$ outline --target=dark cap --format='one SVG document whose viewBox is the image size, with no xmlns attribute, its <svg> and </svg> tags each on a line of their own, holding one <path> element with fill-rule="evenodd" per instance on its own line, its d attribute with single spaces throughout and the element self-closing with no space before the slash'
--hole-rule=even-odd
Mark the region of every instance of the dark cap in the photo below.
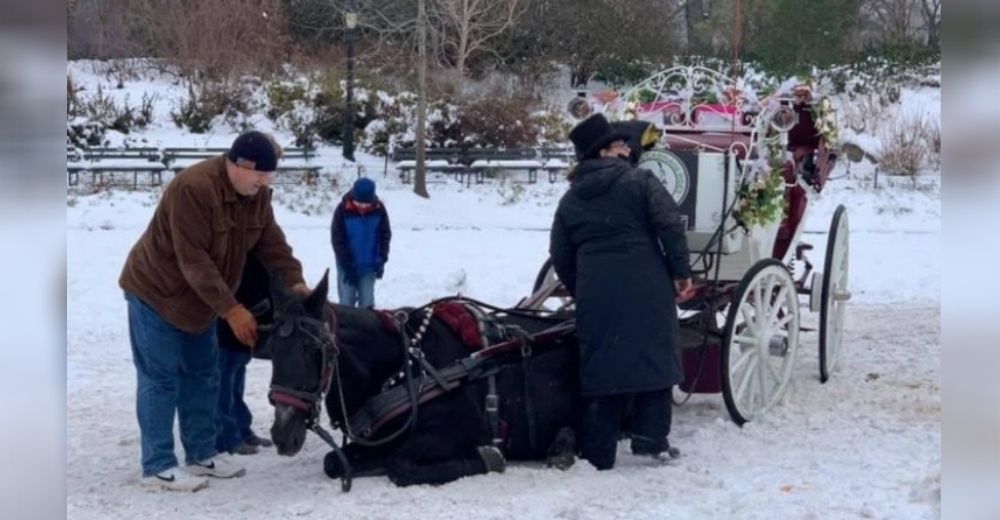
<svg viewBox="0 0 1000 520">
<path fill-rule="evenodd" d="M 352 197 L 355 201 L 365 203 L 370 203 L 374 201 L 375 195 L 375 182 L 368 178 L 362 177 L 355 182 L 352 189 Z"/>
<path fill-rule="evenodd" d="M 249 131 L 237 137 L 231 146 L 227 154 L 228 159 L 239 166 L 263 172 L 274 172 L 277 168 L 278 153 L 272 139 L 267 135 L 258 131 Z"/>
</svg>

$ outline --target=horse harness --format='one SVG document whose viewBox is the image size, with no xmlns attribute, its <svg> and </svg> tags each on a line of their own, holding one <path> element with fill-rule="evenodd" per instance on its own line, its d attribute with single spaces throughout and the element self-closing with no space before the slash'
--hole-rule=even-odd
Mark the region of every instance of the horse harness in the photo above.
<svg viewBox="0 0 1000 520">
<path fill-rule="evenodd" d="M 309 337 L 320 348 L 322 373 L 316 390 L 304 391 L 272 383 L 268 395 L 269 401 L 287 405 L 307 413 L 306 426 L 333 448 L 343 467 L 342 488 L 345 492 L 351 489 L 351 469 L 347 458 L 332 437 L 321 425 L 319 420 L 323 401 L 335 378 L 338 388 L 343 424 L 333 423 L 344 431 L 345 438 L 362 445 L 377 446 L 391 441 L 416 424 L 419 405 L 475 380 L 488 378 L 488 390 L 484 404 L 493 445 L 499 447 L 505 439 L 499 414 L 499 398 L 495 377 L 503 366 L 502 357 L 511 352 L 520 351 L 524 371 L 525 399 L 530 445 L 534 450 L 537 444 L 534 411 L 529 388 L 529 362 L 532 355 L 532 344 L 573 332 L 575 325 L 571 319 L 530 336 L 518 326 L 503 326 L 470 301 L 452 298 L 434 302 L 424 307 L 424 317 L 411 338 L 407 327 L 408 315 L 404 310 L 393 313 L 379 312 L 383 325 L 399 334 L 404 357 L 402 370 L 384 386 L 384 390 L 367 401 L 360 410 L 347 417 L 338 367 L 339 349 L 332 331 L 337 328 L 337 317 L 331 305 L 325 307 L 326 320 L 302 316 L 289 316 L 276 310 L 271 328 L 281 337 L 287 337 L 297 331 Z M 448 302 L 461 304 L 474 318 L 480 349 L 442 369 L 435 368 L 427 359 L 420 347 L 432 317 L 442 317 L 434 312 L 437 305 L 446 310 Z M 411 415 L 400 429 L 376 441 L 371 438 L 381 427 L 408 411 Z M 473 343 L 466 327 L 465 333 L 457 330 L 467 347 Z M 418 380 L 413 375 L 414 364 L 423 371 Z M 455 330 L 455 320 L 443 320 Z M 397 384 L 402 379 L 406 384 Z"/>
<path fill-rule="evenodd" d="M 400 381 L 405 377 L 412 383 L 412 375 L 401 372 L 386 382 L 382 392 L 372 397 L 356 412 L 346 420 L 345 429 L 354 437 L 369 439 L 385 425 L 408 411 L 413 415 L 417 406 L 457 388 L 463 384 L 486 378 L 488 388 L 484 404 L 492 444 L 499 448 L 506 438 L 505 426 L 499 415 L 500 396 L 497 391 L 496 376 L 504 365 L 503 359 L 508 353 L 519 352 L 524 375 L 525 395 L 524 405 L 528 424 L 529 442 L 533 450 L 537 445 L 534 407 L 529 386 L 530 377 L 530 362 L 533 355 L 532 345 L 538 341 L 550 339 L 572 331 L 572 322 L 564 322 L 531 336 L 518 326 L 504 326 L 472 301 L 459 298 L 450 298 L 431 303 L 424 309 L 424 318 L 414 334 L 407 351 L 409 358 L 403 365 L 417 364 L 423 372 L 416 384 L 400 385 Z M 455 332 L 470 349 L 477 347 L 471 355 L 457 360 L 442 369 L 434 368 L 426 359 L 419 347 L 432 316 L 439 318 Z M 385 312 L 382 316 L 383 325 L 397 333 L 407 342 L 408 331 L 404 320 L 389 320 Z"/>
</svg>

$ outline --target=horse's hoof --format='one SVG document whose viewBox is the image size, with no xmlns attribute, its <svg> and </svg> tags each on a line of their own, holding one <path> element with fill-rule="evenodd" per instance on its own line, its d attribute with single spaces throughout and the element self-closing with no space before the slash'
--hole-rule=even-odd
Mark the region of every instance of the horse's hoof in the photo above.
<svg viewBox="0 0 1000 520">
<path fill-rule="evenodd" d="M 340 460 L 336 453 L 331 450 L 324 458 L 324 473 L 329 477 L 335 479 L 341 478 L 343 474 L 343 468 Z"/>
<path fill-rule="evenodd" d="M 546 462 L 548 466 L 564 470 L 568 469 L 575 463 L 576 439 L 574 431 L 569 428 L 562 428 L 558 433 L 547 453 Z"/>
<path fill-rule="evenodd" d="M 505 459 L 501 451 L 497 448 L 493 446 L 479 446 L 477 450 L 485 465 L 488 472 L 495 472 L 502 473 L 505 469 Z"/>
<path fill-rule="evenodd" d="M 556 468 L 562 470 L 566 470 L 573 466 L 575 462 L 575 456 L 571 453 L 558 453 L 560 454 L 550 455 L 546 460 L 547 466 Z"/>
</svg>

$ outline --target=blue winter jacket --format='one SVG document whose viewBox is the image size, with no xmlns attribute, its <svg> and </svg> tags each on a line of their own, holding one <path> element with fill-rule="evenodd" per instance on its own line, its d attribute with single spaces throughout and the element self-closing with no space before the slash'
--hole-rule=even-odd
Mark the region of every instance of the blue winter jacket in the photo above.
<svg viewBox="0 0 1000 520">
<path fill-rule="evenodd" d="M 368 208 L 359 207 L 348 192 L 334 211 L 331 229 L 331 239 L 337 263 L 347 270 L 348 274 L 354 278 L 374 273 L 381 277 L 388 256 L 391 237 L 391 230 L 388 216 L 384 205 L 377 196 Z"/>
</svg>

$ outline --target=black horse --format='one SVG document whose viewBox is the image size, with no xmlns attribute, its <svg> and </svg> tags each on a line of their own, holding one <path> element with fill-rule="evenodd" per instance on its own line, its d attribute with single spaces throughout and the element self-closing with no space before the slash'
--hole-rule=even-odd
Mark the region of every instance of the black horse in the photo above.
<svg viewBox="0 0 1000 520">
<path fill-rule="evenodd" d="M 273 365 L 270 399 L 276 409 L 271 435 L 280 455 L 293 456 L 301 449 L 308 429 L 324 435 L 317 423 L 323 397 L 332 424 L 346 435 L 342 455 L 332 450 L 324 460 L 324 471 L 332 478 L 343 478 L 348 471 L 357 476 L 385 474 L 396 485 L 443 484 L 464 476 L 504 470 L 506 460 L 542 460 L 564 469 L 573 463 L 579 414 L 577 353 L 575 333 L 535 333 L 560 329 L 555 319 L 506 312 L 496 328 L 522 338 L 504 343 L 518 346 L 482 364 L 478 378 L 462 378 L 449 391 L 430 382 L 458 360 L 470 360 L 470 351 L 463 339 L 425 307 L 394 315 L 332 304 L 327 302 L 328 278 L 326 274 L 309 298 L 295 297 L 277 283 L 272 284 L 273 320 L 267 342 Z M 429 397 L 425 387 L 433 387 L 433 398 L 407 409 L 374 431 L 351 431 L 352 417 L 371 408 L 371 398 L 383 392 L 394 377 L 404 389 L 405 400 Z M 496 413 L 490 414 L 489 394 L 496 397 Z"/>
</svg>

